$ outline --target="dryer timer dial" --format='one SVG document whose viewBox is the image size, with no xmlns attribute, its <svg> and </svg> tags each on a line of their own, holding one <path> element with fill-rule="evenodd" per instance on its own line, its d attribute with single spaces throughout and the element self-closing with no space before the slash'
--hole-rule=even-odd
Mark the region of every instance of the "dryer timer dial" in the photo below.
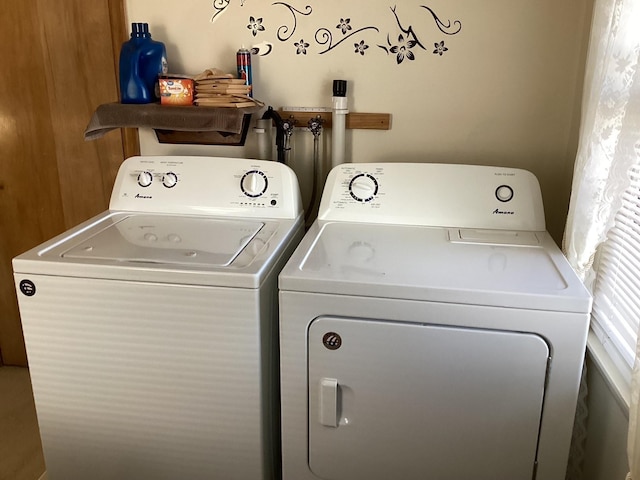
<svg viewBox="0 0 640 480">
<path fill-rule="evenodd" d="M 496 198 L 501 202 L 508 202 L 513 199 L 514 195 L 513 188 L 508 185 L 501 185 L 496 188 L 495 193 Z"/>
</svg>

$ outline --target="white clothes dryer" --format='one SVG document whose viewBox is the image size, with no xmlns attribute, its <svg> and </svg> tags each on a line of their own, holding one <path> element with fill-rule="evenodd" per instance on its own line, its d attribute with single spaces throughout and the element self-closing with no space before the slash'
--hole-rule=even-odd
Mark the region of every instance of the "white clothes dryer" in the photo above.
<svg viewBox="0 0 640 480">
<path fill-rule="evenodd" d="M 281 164 L 250 159 L 161 156 L 129 158 L 120 166 L 108 211 L 13 259 L 14 272 L 48 480 L 233 479 L 271 479 L 279 477 L 279 400 L 277 338 L 277 275 L 304 233 L 299 187 L 293 171 Z"/>
<path fill-rule="evenodd" d="M 518 169 L 481 166 L 391 163 L 339 165 L 329 173 L 318 217 L 279 276 L 280 312 L 283 480 L 386 480 L 394 478 L 406 480 L 564 480 L 588 328 L 591 298 L 546 230 L 539 184 L 532 173 Z"/>
</svg>

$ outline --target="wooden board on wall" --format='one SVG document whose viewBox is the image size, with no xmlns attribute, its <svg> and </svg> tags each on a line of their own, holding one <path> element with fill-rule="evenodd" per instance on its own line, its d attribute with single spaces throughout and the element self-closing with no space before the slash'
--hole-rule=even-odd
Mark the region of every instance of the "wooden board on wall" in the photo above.
<svg viewBox="0 0 640 480">
<path fill-rule="evenodd" d="M 0 346 L 0 358 L 5 364 L 26 366 L 26 357 L 12 275 L 11 258 L 20 253 L 106 209 L 116 172 L 124 157 L 122 136 L 110 133 L 98 141 L 84 142 L 83 132 L 94 110 L 99 104 L 114 101 L 118 99 L 114 47 L 123 41 L 124 10 L 121 0 L 102 0 L 98 2 L 27 0 L 20 2 L 5 2 L 0 20 L 0 57 L 5 65 L 0 72 L 2 85 L 13 85 L 0 98 L 0 141 L 3 151 L 0 166 Z M 115 26 L 117 39 L 112 36 L 113 22 L 120 22 Z"/>
</svg>

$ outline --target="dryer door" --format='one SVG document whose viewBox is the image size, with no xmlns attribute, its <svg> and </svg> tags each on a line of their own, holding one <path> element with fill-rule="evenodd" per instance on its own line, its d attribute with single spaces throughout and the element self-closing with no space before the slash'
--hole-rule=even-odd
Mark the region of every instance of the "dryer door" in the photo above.
<svg viewBox="0 0 640 480">
<path fill-rule="evenodd" d="M 531 480 L 534 470 L 549 351 L 547 343 L 540 336 L 525 333 L 330 317 L 321 317 L 311 324 L 308 335 L 309 401 L 309 466 L 315 475 L 326 480 L 351 480 L 357 478 L 372 480 L 404 479 L 475 480 Z"/>
</svg>

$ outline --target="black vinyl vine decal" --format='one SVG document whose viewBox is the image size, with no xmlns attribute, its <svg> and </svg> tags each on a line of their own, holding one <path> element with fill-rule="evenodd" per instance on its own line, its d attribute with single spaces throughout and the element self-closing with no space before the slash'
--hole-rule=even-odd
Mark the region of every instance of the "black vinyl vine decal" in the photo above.
<svg viewBox="0 0 640 480">
<path fill-rule="evenodd" d="M 430 7 L 423 5 L 419 6 L 429 11 L 432 15 L 435 21 L 437 26 L 441 32 L 450 35 L 454 35 L 460 32 L 462 25 L 459 20 L 454 21 L 453 23 L 456 27 L 455 31 L 446 31 L 451 28 L 451 21 L 449 20 L 446 25 L 442 22 L 436 14 Z"/>
<path fill-rule="evenodd" d="M 297 18 L 296 13 L 302 15 L 307 16 L 311 15 L 312 11 L 312 7 L 308 5 L 305 8 L 305 12 L 298 10 L 290 5 L 283 2 L 276 2 L 271 5 L 280 5 L 284 6 L 288 8 L 293 17 L 294 24 L 289 34 L 289 27 L 286 25 L 281 25 L 278 29 L 277 33 L 277 37 L 280 41 L 285 42 L 291 38 L 295 32 L 297 28 Z"/>
<path fill-rule="evenodd" d="M 384 37 L 385 43 L 375 43 L 375 35 L 381 32 L 380 28 L 374 25 L 367 25 L 356 28 L 352 18 L 345 16 L 340 17 L 334 27 L 314 27 L 313 42 L 305 41 L 305 32 L 299 36 L 293 37 L 301 27 L 303 17 L 310 18 L 314 12 L 312 5 L 306 5 L 302 11 L 285 1 L 277 1 L 270 5 L 274 7 L 284 7 L 292 17 L 289 23 L 281 23 L 275 32 L 275 40 L 283 44 L 291 43 L 296 56 L 312 54 L 324 55 L 332 52 L 347 44 L 353 45 L 352 52 L 360 57 L 370 54 L 369 43 L 375 44 L 390 57 L 399 65 L 406 61 L 415 61 L 420 51 L 429 51 L 440 58 L 450 50 L 443 39 L 433 39 L 433 50 L 428 49 L 410 23 L 401 21 L 397 6 L 389 7 L 397 26 L 396 32 L 387 32 Z M 449 36 L 454 36 L 462 30 L 461 20 L 444 20 L 428 5 L 416 5 L 420 9 L 429 13 L 439 33 Z M 250 15 L 243 28 L 249 29 L 253 37 L 272 35 L 263 18 L 256 15 Z M 210 20 L 213 24 L 235 1 L 242 8 L 248 0 L 213 0 L 212 6 L 215 11 Z M 266 56 L 273 52 L 274 43 L 267 40 L 251 46 L 252 55 Z M 421 36 L 426 37 L 425 32 L 419 32 Z M 312 34 L 307 30 L 307 37 Z M 347 42 L 350 38 L 355 43 Z"/>
<path fill-rule="evenodd" d="M 364 27 L 347 34 L 348 31 L 352 29 L 349 18 L 345 19 L 341 19 L 336 28 L 340 29 L 344 36 L 335 43 L 333 43 L 333 36 L 331 31 L 326 28 L 321 28 L 316 31 L 315 35 L 315 39 L 319 46 L 327 45 L 325 49 L 317 53 L 324 54 L 332 50 L 351 37 L 366 30 L 374 30 L 379 33 L 379 28 L 372 26 Z M 364 56 L 364 50 L 369 47 L 363 44 L 363 48 L 360 53 Z M 365 43 L 361 40 L 361 44 Z"/>
<path fill-rule="evenodd" d="M 212 6 L 215 11 L 210 20 L 212 22 L 221 14 L 225 11 L 230 4 L 232 0 L 213 0 Z M 243 6 L 246 0 L 240 0 L 240 6 Z"/>
</svg>

